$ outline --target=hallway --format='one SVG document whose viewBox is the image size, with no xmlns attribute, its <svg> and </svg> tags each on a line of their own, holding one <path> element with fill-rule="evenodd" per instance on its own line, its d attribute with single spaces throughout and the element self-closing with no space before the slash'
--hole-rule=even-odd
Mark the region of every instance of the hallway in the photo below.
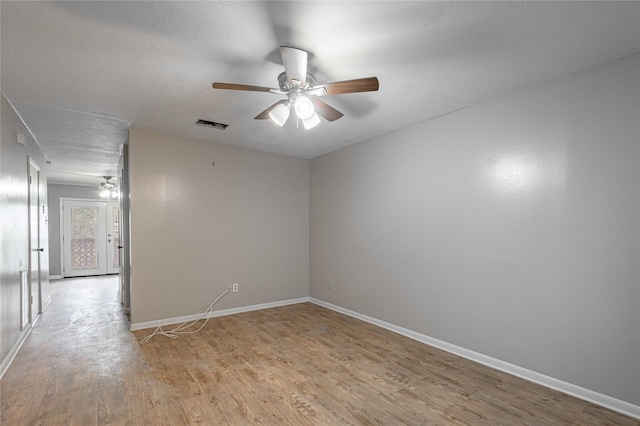
<svg viewBox="0 0 640 426">
<path fill-rule="evenodd" d="M 1 414 L 0 421 L 1 425 L 52 424 L 69 424 L 71 418 L 75 424 L 108 424 L 120 407 L 125 407 L 123 381 L 128 365 L 142 361 L 135 338 L 128 330 L 128 324 L 118 297 L 118 275 L 65 279 L 51 282 L 52 301 L 38 320 L 1 382 Z"/>
</svg>

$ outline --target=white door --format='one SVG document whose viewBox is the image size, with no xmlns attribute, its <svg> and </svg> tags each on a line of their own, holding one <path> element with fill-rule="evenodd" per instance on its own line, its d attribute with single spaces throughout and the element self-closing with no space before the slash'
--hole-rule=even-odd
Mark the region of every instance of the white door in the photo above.
<svg viewBox="0 0 640 426">
<path fill-rule="evenodd" d="M 102 275 L 110 273 L 118 273 L 119 269 L 114 269 L 113 265 L 119 263 L 119 256 L 114 256 L 114 247 L 119 246 L 114 242 L 114 217 L 112 211 L 113 207 L 118 208 L 118 204 L 114 202 L 83 200 L 61 200 L 63 222 L 62 231 L 63 259 L 63 277 Z M 119 218 L 117 212 L 115 218 Z"/>
<path fill-rule="evenodd" d="M 37 164 L 30 159 L 29 162 L 29 224 L 30 246 L 29 277 L 29 303 L 30 307 L 29 322 L 33 323 L 41 311 L 40 296 L 40 254 L 44 249 L 40 247 L 39 220 L 39 168 Z"/>
</svg>

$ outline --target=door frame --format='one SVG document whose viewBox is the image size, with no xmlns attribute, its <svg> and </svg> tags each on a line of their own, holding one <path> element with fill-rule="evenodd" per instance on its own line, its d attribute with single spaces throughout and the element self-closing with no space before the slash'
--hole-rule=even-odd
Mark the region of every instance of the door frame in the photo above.
<svg viewBox="0 0 640 426">
<path fill-rule="evenodd" d="M 119 234 L 118 238 L 119 242 L 116 242 L 116 237 L 109 232 L 113 232 L 112 227 L 108 226 L 106 238 L 107 240 L 107 247 L 106 258 L 107 260 L 106 271 L 108 275 L 119 274 L 121 269 L 120 262 L 121 262 L 120 241 L 121 239 Z M 121 235 L 121 225 L 120 202 L 112 202 L 108 201 L 106 207 L 106 219 L 107 225 L 111 225 L 118 224 L 118 231 Z M 116 253 L 117 253 L 119 263 L 117 267 L 113 266 Z M 114 214 L 113 209 L 117 209 L 117 214 Z"/>
<path fill-rule="evenodd" d="M 27 161 L 28 201 L 29 245 L 28 278 L 29 316 L 29 323 L 33 325 L 42 311 L 41 265 L 41 253 L 44 249 L 40 247 L 40 216 L 39 212 L 40 208 L 40 175 L 41 167 L 28 155 Z M 33 210 L 34 200 L 32 196 L 34 189 L 33 185 L 35 185 L 35 212 Z M 32 175 L 32 168 L 35 172 L 35 176 Z M 33 247 L 34 243 L 34 236 L 36 247 Z M 34 251 L 36 259 L 34 261 Z"/>
<path fill-rule="evenodd" d="M 129 213 L 130 211 L 129 190 L 128 177 L 129 163 L 128 145 L 124 144 L 122 147 L 120 159 L 118 165 L 118 181 L 120 188 L 120 195 L 119 199 L 120 205 L 120 273 L 119 277 L 120 283 L 120 300 L 124 308 L 125 313 L 130 313 L 130 302 L 131 296 L 130 281 L 130 259 L 129 255 L 130 251 L 130 217 Z"/>
<path fill-rule="evenodd" d="M 59 241 L 60 249 L 60 264 L 61 278 L 65 278 L 65 249 L 64 244 L 65 228 L 64 224 L 65 220 L 64 213 L 64 206 L 65 202 L 77 202 L 100 203 L 105 203 L 107 206 L 111 204 L 115 204 L 119 206 L 118 202 L 114 200 L 94 199 L 88 198 L 60 197 L 59 201 L 60 217 L 60 237 Z M 106 216 L 106 210 L 105 213 Z"/>
</svg>

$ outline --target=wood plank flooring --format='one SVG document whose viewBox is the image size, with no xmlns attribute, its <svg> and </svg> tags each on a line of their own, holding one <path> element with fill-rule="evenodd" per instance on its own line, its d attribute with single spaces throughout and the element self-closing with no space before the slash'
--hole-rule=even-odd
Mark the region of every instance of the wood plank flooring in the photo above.
<svg viewBox="0 0 640 426">
<path fill-rule="evenodd" d="M 143 345 L 138 342 L 153 330 L 129 332 L 117 298 L 117 277 L 52 281 L 53 300 L 0 383 L 0 425 L 15 425 L 269 425 L 640 425 L 639 421 L 475 363 L 374 326 L 308 303 L 211 319 L 199 333 L 172 340 L 160 335 Z"/>
</svg>

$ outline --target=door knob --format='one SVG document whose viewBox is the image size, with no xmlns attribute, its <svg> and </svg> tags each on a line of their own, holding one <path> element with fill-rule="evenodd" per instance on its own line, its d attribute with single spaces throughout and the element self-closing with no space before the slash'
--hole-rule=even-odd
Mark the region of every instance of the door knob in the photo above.
<svg viewBox="0 0 640 426">
<path fill-rule="evenodd" d="M 124 248 L 124 246 L 118 245 L 117 248 L 120 249 Z"/>
<path fill-rule="evenodd" d="M 37 251 L 42 252 L 44 251 L 44 248 L 35 248 L 37 249 L 33 249 L 33 251 Z"/>
</svg>

